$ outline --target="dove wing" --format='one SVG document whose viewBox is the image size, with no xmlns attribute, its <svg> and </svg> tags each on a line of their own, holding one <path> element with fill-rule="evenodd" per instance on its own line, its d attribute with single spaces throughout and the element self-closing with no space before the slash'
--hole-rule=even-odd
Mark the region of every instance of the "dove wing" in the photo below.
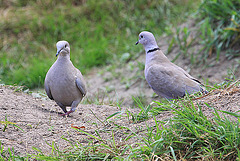
<svg viewBox="0 0 240 161">
<path fill-rule="evenodd" d="M 182 72 L 178 70 L 179 69 L 174 67 L 176 66 L 172 66 L 168 64 L 164 64 L 162 65 L 154 65 L 150 66 L 146 72 L 146 79 L 149 84 L 154 91 L 158 94 L 168 99 L 173 99 L 179 97 L 183 97 L 187 91 L 190 95 L 192 93 L 200 90 L 200 88 L 197 82 L 188 77 Z"/>
<path fill-rule="evenodd" d="M 77 75 L 76 81 L 75 81 L 77 86 L 81 93 L 82 93 L 83 97 L 85 96 L 87 92 L 86 88 L 86 84 L 80 71 L 76 68 L 78 74 Z"/>
<path fill-rule="evenodd" d="M 52 100 L 53 100 L 53 96 L 52 95 L 49 87 L 45 81 L 45 84 L 44 85 L 47 96 Z"/>
</svg>

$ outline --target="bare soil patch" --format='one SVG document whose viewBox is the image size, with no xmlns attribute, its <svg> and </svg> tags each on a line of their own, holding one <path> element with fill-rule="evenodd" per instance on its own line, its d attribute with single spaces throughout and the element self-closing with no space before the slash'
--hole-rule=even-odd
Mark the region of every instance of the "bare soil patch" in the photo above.
<svg viewBox="0 0 240 161">
<path fill-rule="evenodd" d="M 16 92 L 14 87 L 8 86 L 0 86 L 0 120 L 4 121 L 6 116 L 8 121 L 12 122 L 24 130 L 23 132 L 10 124 L 3 133 L 4 125 L 0 125 L 0 139 L 5 149 L 14 147 L 16 153 L 24 154 L 28 153 L 32 154 L 37 152 L 32 149 L 32 147 L 36 147 L 46 154 L 50 154 L 51 148 L 49 145 L 54 141 L 61 151 L 62 150 L 66 149 L 70 146 L 70 143 L 74 144 L 78 142 L 85 146 L 93 139 L 86 135 L 70 127 L 78 127 L 82 130 L 95 136 L 97 136 L 95 129 L 99 133 L 104 140 L 110 145 L 112 140 L 112 131 L 114 134 L 116 145 L 120 147 L 126 144 L 132 144 L 136 142 L 137 138 L 133 137 L 127 141 L 122 141 L 127 137 L 126 133 L 132 134 L 130 130 L 135 132 L 139 135 L 145 135 L 144 131 L 146 131 L 146 124 L 150 127 L 156 126 L 153 118 L 143 122 L 135 123 L 128 119 L 125 111 L 126 109 L 134 113 L 138 113 L 139 109 L 124 108 L 120 109 L 116 106 L 100 105 L 91 104 L 87 105 L 80 104 L 75 112 L 68 117 L 63 117 L 59 115 L 62 111 L 53 101 L 41 98 L 35 98 L 31 95 L 21 92 Z M 197 100 L 194 102 L 203 105 L 203 111 L 210 119 L 213 115 L 213 110 L 205 105 L 205 102 L 217 109 L 233 112 L 239 111 L 240 105 L 240 87 L 233 86 L 232 88 L 223 91 L 219 90 L 214 91 L 208 96 Z M 173 117 L 171 111 L 166 111 L 156 116 L 156 120 L 165 120 Z M 122 111 L 121 115 L 117 115 L 105 121 L 109 116 L 120 111 Z M 116 128 L 120 126 L 129 128 L 130 129 L 120 128 Z M 232 116 L 231 116 L 232 120 L 238 119 Z M 65 138 L 71 142 L 68 142 L 61 138 Z M 94 143 L 99 143 L 96 139 Z"/>
</svg>

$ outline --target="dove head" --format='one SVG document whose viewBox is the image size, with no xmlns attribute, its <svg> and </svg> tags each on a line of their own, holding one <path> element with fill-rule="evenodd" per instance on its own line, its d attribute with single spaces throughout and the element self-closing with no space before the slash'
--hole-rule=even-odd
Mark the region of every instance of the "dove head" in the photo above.
<svg viewBox="0 0 240 161">
<path fill-rule="evenodd" d="M 71 54 L 70 53 L 70 46 L 68 42 L 66 41 L 58 41 L 56 45 L 57 49 L 57 51 L 56 56 L 60 55 L 59 54 L 64 56 L 65 55 Z"/>
<path fill-rule="evenodd" d="M 141 32 L 139 35 L 139 39 L 136 43 L 136 46 L 139 42 L 140 43 L 144 46 L 146 52 L 152 49 L 157 48 L 158 48 L 158 46 L 154 36 L 151 32 L 145 31 Z"/>
</svg>

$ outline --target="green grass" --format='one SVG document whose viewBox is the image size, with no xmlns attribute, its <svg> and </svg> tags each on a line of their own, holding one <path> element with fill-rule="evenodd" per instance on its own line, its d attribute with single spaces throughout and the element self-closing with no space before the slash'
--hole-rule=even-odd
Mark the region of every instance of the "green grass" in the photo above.
<svg viewBox="0 0 240 161">
<path fill-rule="evenodd" d="M 181 105 L 174 104 L 173 112 L 175 115 L 175 117 L 169 121 L 169 127 L 162 130 L 158 129 L 156 134 L 151 138 L 153 139 L 149 150 L 155 154 L 160 156 L 168 152 L 172 158 L 176 158 L 194 159 L 201 158 L 217 160 L 225 159 L 230 160 L 235 160 L 240 154 L 238 150 L 239 140 L 240 142 L 239 133 L 239 122 L 233 122 L 229 121 L 228 117 L 220 118 L 219 113 L 216 109 L 214 115 L 216 116 L 212 119 L 207 118 L 202 111 L 201 106 L 195 107 L 192 102 L 188 102 Z"/>
<path fill-rule="evenodd" d="M 39 1 L 25 1 L 18 0 L 14 1 L 4 1 L 0 8 L 3 13 L 0 17 L 0 79 L 6 84 L 13 84 L 24 85 L 29 88 L 42 87 L 45 75 L 47 71 L 56 59 L 55 55 L 56 49 L 55 45 L 58 40 L 66 40 L 70 43 L 71 49 L 71 59 L 76 67 L 85 73 L 94 66 L 99 66 L 108 64 L 120 59 L 124 53 L 129 53 L 128 59 L 134 58 L 142 49 L 142 47 L 137 47 L 133 44 L 138 40 L 138 34 L 143 30 L 148 30 L 152 32 L 157 36 L 161 35 L 170 24 L 174 25 L 181 21 L 186 17 L 185 13 L 193 11 L 197 8 L 198 1 L 181 1 L 176 0 L 158 1 L 148 1 L 144 0 L 136 1 L 122 1 L 118 0 L 114 1 L 108 0 L 97 1 L 93 0 L 83 1 L 77 1 L 73 0 L 60 2 L 55 0 Z"/>
<path fill-rule="evenodd" d="M 191 32 L 187 27 L 181 29 L 177 27 L 177 32 L 169 47 L 169 52 L 175 42 L 180 48 L 180 52 L 173 61 L 181 55 L 189 56 L 192 64 L 197 64 L 206 62 L 208 57 L 215 54 L 218 61 L 220 56 L 220 51 L 227 50 L 226 55 L 229 59 L 240 55 L 236 47 L 240 39 L 240 14 L 238 9 L 240 5 L 239 0 L 227 1 L 212 0 L 198 1 L 180 1 L 176 0 L 158 1 L 150 1 L 142 0 L 137 2 L 131 1 L 112 1 L 108 0 L 98 1 L 90 0 L 81 2 L 72 0 L 59 2 L 54 0 L 40 1 L 18 1 L 3 2 L 0 8 L 2 13 L 0 17 L 0 81 L 6 84 L 11 84 L 24 85 L 30 88 L 42 88 L 46 73 L 55 60 L 56 42 L 63 39 L 69 41 L 71 48 L 71 59 L 76 67 L 80 69 L 84 74 L 94 66 L 100 66 L 114 63 L 120 59 L 122 64 L 131 59 L 135 59 L 143 48 L 134 46 L 134 42 L 136 42 L 138 33 L 143 30 L 149 30 L 157 37 L 164 33 L 171 34 L 171 30 L 181 22 L 187 21 L 188 15 L 197 10 L 195 18 L 199 21 L 199 39 L 194 38 L 189 43 L 188 39 Z M 197 55 L 201 55 L 199 60 L 189 49 L 196 39 L 202 46 Z"/>
</svg>

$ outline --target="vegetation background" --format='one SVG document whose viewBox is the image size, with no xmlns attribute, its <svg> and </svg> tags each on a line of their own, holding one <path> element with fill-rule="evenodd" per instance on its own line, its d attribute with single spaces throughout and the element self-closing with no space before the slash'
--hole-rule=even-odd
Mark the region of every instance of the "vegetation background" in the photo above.
<svg viewBox="0 0 240 161">
<path fill-rule="evenodd" d="M 60 40 L 65 40 L 69 42 L 71 47 L 71 59 L 76 67 L 80 69 L 83 74 L 87 74 L 94 67 L 102 67 L 118 62 L 122 65 L 131 60 L 135 60 L 143 49 L 142 46 L 135 46 L 140 31 L 147 30 L 153 32 L 156 38 L 164 34 L 173 37 L 168 50 L 169 52 L 172 46 L 176 45 L 181 49 L 175 60 L 180 55 L 190 60 L 192 65 L 210 67 L 208 63 L 209 57 L 214 57 L 216 62 L 223 56 L 230 60 L 240 56 L 240 0 L 140 0 L 136 1 L 126 0 L 64 0 L 60 1 L 54 0 L 0 0 L 0 83 L 22 85 L 31 89 L 43 87 L 44 80 L 46 73 L 55 60 L 56 42 Z M 239 146 L 239 120 L 232 122 L 226 118 L 222 120 L 216 110 L 212 112 L 216 120 L 210 120 L 202 113 L 200 104 L 196 106 L 187 98 L 181 103 L 158 102 L 154 109 L 151 105 L 145 106 L 136 97 L 135 102 L 142 111 L 138 113 L 127 112 L 127 116 L 132 118 L 132 122 L 144 121 L 164 111 L 173 111 L 175 117 L 170 121 L 170 125 L 163 121 L 158 122 L 152 127 L 146 127 L 147 133 L 133 147 L 129 146 L 120 153 L 116 147 L 103 144 L 97 146 L 111 152 L 98 155 L 103 159 L 108 157 L 122 160 L 126 156 L 125 152 L 130 150 L 131 154 L 127 156 L 132 159 L 144 157 L 149 158 L 152 154 L 176 160 L 182 158 L 200 158 L 208 157 L 213 160 L 218 159 L 235 159 L 240 157 Z M 27 156 L 40 159 L 67 159 L 72 160 L 78 157 L 70 152 L 66 154 L 53 148 L 54 155 L 46 156 L 40 152 L 38 156 Z M 179 28 L 180 25 L 190 19 L 194 19 L 198 37 L 189 42 L 190 28 Z M 19 158 L 23 160 L 27 158 L 15 156 L 11 150 L 5 151 L 0 145 L 0 158 L 9 159 Z M 78 147 L 77 151 L 78 155 L 86 154 L 88 149 L 95 152 L 96 147 L 89 144 L 88 148 Z M 188 51 L 189 47 L 197 43 L 202 45 L 196 56 Z M 229 87 L 231 80 L 220 85 L 215 85 L 213 89 Z M 0 123 L 4 125 L 4 132 L 11 122 L 7 122 L 7 117 Z M 233 116 L 239 118 L 239 114 L 227 112 Z M 102 140 L 91 134 L 86 134 L 100 141 Z M 138 136 L 135 132 L 127 137 Z M 114 138 L 111 142 L 115 145 Z M 235 81 L 235 76 L 231 77 Z"/>
<path fill-rule="evenodd" d="M 137 40 L 139 32 L 145 30 L 151 31 L 157 36 L 170 31 L 175 26 L 184 20 L 188 11 L 192 10 L 197 8 L 200 1 L 180 1 L 176 0 L 168 1 L 154 1 L 138 0 L 140 1 L 116 0 L 112 1 L 108 0 L 94 1 L 96 0 L 67 0 L 63 1 L 51 0 L 1 0 L 0 31 L 1 35 L 0 46 L 0 77 L 1 81 L 7 84 L 13 84 L 24 85 L 30 88 L 42 87 L 46 73 L 55 60 L 56 42 L 60 40 L 67 40 L 71 46 L 71 59 L 76 67 L 85 73 L 95 66 L 97 67 L 111 63 L 119 59 L 124 53 L 128 53 L 129 60 L 142 51 L 142 47 L 137 47 L 133 45 Z M 188 5 L 180 5 L 182 3 Z"/>
</svg>

